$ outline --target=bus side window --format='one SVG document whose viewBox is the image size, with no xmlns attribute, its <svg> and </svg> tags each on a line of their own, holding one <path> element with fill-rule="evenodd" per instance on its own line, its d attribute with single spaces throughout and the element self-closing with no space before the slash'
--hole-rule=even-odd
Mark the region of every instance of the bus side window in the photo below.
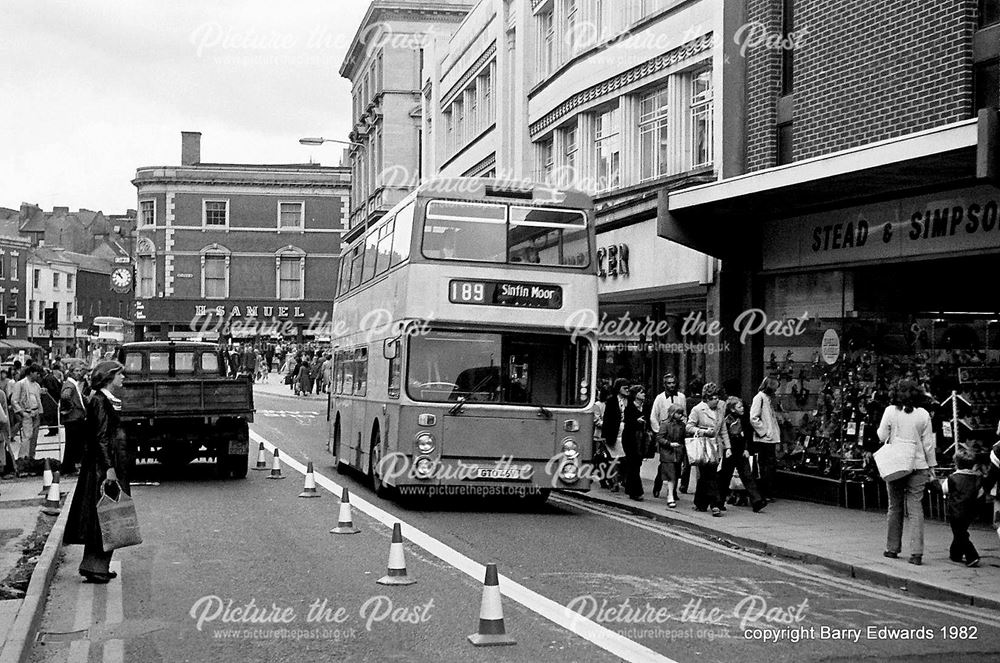
<svg viewBox="0 0 1000 663">
<path fill-rule="evenodd" d="M 342 393 L 346 395 L 350 395 L 354 393 L 354 351 L 345 351 L 343 363 L 344 367 L 343 388 Z"/>
<path fill-rule="evenodd" d="M 367 374 L 368 352 L 367 347 L 362 347 L 355 350 L 354 363 L 355 369 L 354 373 L 355 377 L 354 384 L 354 394 L 360 396 L 365 396 L 367 389 Z"/>
<path fill-rule="evenodd" d="M 349 289 L 350 276 L 349 278 L 350 270 L 349 271 L 350 261 L 346 252 L 340 257 L 340 266 L 338 283 L 337 294 L 342 295 L 346 293 Z"/>
<path fill-rule="evenodd" d="M 395 342 L 397 347 L 396 352 L 396 356 L 388 360 L 388 397 L 396 399 L 400 398 L 401 381 L 401 359 L 400 355 L 401 341 L 397 339 Z"/>
<path fill-rule="evenodd" d="M 394 219 L 389 219 L 380 229 L 377 249 L 376 274 L 382 274 L 389 268 L 392 255 L 392 245 L 394 230 Z"/>
<path fill-rule="evenodd" d="M 344 353 L 338 350 L 335 354 L 334 392 L 337 394 L 344 394 L 345 365 L 344 358 Z"/>
<path fill-rule="evenodd" d="M 363 275 L 362 282 L 369 282 L 376 274 L 376 260 L 378 240 L 382 227 L 381 226 L 369 232 L 365 241 Z"/>
<path fill-rule="evenodd" d="M 391 266 L 394 266 L 409 258 L 412 235 L 414 211 L 414 203 L 412 202 L 399 211 L 395 218 L 395 229 L 393 234 Z"/>
</svg>

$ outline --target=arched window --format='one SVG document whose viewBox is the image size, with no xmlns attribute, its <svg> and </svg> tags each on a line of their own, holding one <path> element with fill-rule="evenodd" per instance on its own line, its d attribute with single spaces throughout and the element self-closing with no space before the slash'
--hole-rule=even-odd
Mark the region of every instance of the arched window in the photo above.
<svg viewBox="0 0 1000 663">
<path fill-rule="evenodd" d="M 213 244 L 201 250 L 201 294 L 204 299 L 224 299 L 229 297 L 229 272 L 231 252 L 224 246 L 217 244 Z"/>
<path fill-rule="evenodd" d="M 306 253 L 297 247 L 290 245 L 278 250 L 275 254 L 276 284 L 276 296 L 279 301 L 304 299 L 304 281 Z"/>
<path fill-rule="evenodd" d="M 143 237 L 138 240 L 136 248 L 137 275 L 136 290 L 136 296 L 140 298 L 151 298 L 156 296 L 156 253 L 154 244 L 149 238 Z"/>
</svg>

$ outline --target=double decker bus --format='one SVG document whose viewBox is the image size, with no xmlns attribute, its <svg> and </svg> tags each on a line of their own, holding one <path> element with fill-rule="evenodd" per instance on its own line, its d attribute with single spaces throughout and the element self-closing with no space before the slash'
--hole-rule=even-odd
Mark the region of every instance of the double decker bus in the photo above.
<svg viewBox="0 0 1000 663">
<path fill-rule="evenodd" d="M 135 340 L 134 323 L 121 317 L 105 316 L 96 316 L 88 329 L 88 341 L 92 358 L 113 358 L 122 345 Z"/>
<path fill-rule="evenodd" d="M 584 193 L 541 186 L 511 187 L 500 181 L 480 178 L 448 178 L 421 185 L 372 226 L 347 233 L 333 315 L 335 358 L 329 403 L 330 433 L 328 447 L 341 470 L 348 466 L 367 474 L 377 494 L 513 494 L 544 499 L 552 489 L 586 491 L 591 481 L 583 466 L 590 461 L 596 374 L 596 328 L 570 326 L 583 318 L 596 321 L 597 287 L 592 200 Z"/>
</svg>

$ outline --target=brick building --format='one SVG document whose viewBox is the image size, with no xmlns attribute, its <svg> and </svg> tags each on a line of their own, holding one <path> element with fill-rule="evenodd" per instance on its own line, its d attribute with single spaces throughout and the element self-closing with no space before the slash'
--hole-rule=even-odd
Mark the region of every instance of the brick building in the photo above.
<svg viewBox="0 0 1000 663">
<path fill-rule="evenodd" d="M 317 165 L 252 165 L 201 163 L 200 133 L 183 132 L 181 166 L 140 167 L 133 182 L 138 191 L 138 207 L 135 278 L 137 339 L 200 338 L 283 335 L 301 341 L 309 336 L 308 324 L 313 316 L 331 313 L 342 232 L 346 229 L 350 174 L 347 167 L 324 167 Z M 191 329 L 194 322 L 205 334 Z"/>
<path fill-rule="evenodd" d="M 4 315 L 7 325 L 7 336 L 10 341 L 27 339 L 27 292 L 26 285 L 27 261 L 31 243 L 18 233 L 19 213 L 14 210 L 2 209 L 0 213 L 0 315 Z M 7 355 L 7 348 L 0 344 L 0 354 Z"/>
<path fill-rule="evenodd" d="M 969 402 L 959 408 L 958 436 L 963 443 L 984 443 L 992 439 L 1000 414 L 1000 296 L 989 284 L 1000 253 L 1000 168 L 998 105 L 1000 6 L 995 0 L 931 0 L 828 3 L 817 0 L 735 0 L 724 4 L 731 28 L 721 37 L 738 48 L 722 77 L 745 90 L 742 126 L 726 125 L 724 140 L 744 147 L 741 160 L 715 182 L 660 195 L 659 235 L 723 259 L 721 320 L 728 328 L 743 310 L 758 308 L 772 321 L 806 321 L 749 335 L 725 355 L 718 377 L 748 397 L 766 373 L 781 378 L 780 399 L 789 417 L 782 436 L 790 468 L 826 474 L 829 483 L 800 489 L 814 496 L 839 489 L 833 480 L 850 476 L 847 466 L 878 445 L 873 432 L 893 381 L 905 376 L 916 380 L 942 402 L 955 390 Z M 947 459 L 953 440 L 942 433 L 940 450 Z"/>
</svg>

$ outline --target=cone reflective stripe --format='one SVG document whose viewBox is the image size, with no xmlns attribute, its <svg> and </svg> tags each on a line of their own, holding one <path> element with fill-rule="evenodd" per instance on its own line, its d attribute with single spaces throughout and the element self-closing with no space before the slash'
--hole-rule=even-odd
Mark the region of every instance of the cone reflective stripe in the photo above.
<svg viewBox="0 0 1000 663">
<path fill-rule="evenodd" d="M 343 487 L 342 496 L 339 509 L 338 526 L 330 530 L 330 533 L 341 534 L 355 534 L 361 531 L 353 526 L 348 487 Z"/>
<path fill-rule="evenodd" d="M 516 644 L 515 640 L 506 634 L 501 601 L 496 564 L 487 564 L 480 613 L 478 632 L 468 636 L 469 641 L 476 646 L 499 646 Z"/>
<path fill-rule="evenodd" d="M 43 503 L 45 513 L 52 515 L 60 513 L 60 488 L 59 483 L 60 479 L 58 471 L 54 471 L 52 481 L 45 499 Z"/>
<path fill-rule="evenodd" d="M 281 466 L 279 457 L 280 453 L 276 447 L 273 454 L 273 461 L 272 468 L 268 477 L 268 479 L 281 479 L 285 478 L 281 473 Z"/>
<path fill-rule="evenodd" d="M 39 494 L 47 496 L 49 492 L 49 489 L 52 483 L 53 476 L 49 458 L 45 458 L 44 461 L 43 482 L 43 486 Z"/>
<path fill-rule="evenodd" d="M 312 498 L 321 497 L 316 487 L 313 464 L 310 460 L 307 466 L 303 491 L 297 496 L 301 498 Z"/>
<path fill-rule="evenodd" d="M 414 584 L 416 581 L 408 577 L 405 562 L 405 558 L 400 524 L 395 522 L 394 526 L 387 568 L 387 575 L 377 580 L 377 584 L 388 585 L 407 585 Z"/>
<path fill-rule="evenodd" d="M 259 445 L 259 450 L 256 465 L 253 469 L 258 471 L 267 469 L 265 450 L 264 444 L 262 441 Z"/>
</svg>

